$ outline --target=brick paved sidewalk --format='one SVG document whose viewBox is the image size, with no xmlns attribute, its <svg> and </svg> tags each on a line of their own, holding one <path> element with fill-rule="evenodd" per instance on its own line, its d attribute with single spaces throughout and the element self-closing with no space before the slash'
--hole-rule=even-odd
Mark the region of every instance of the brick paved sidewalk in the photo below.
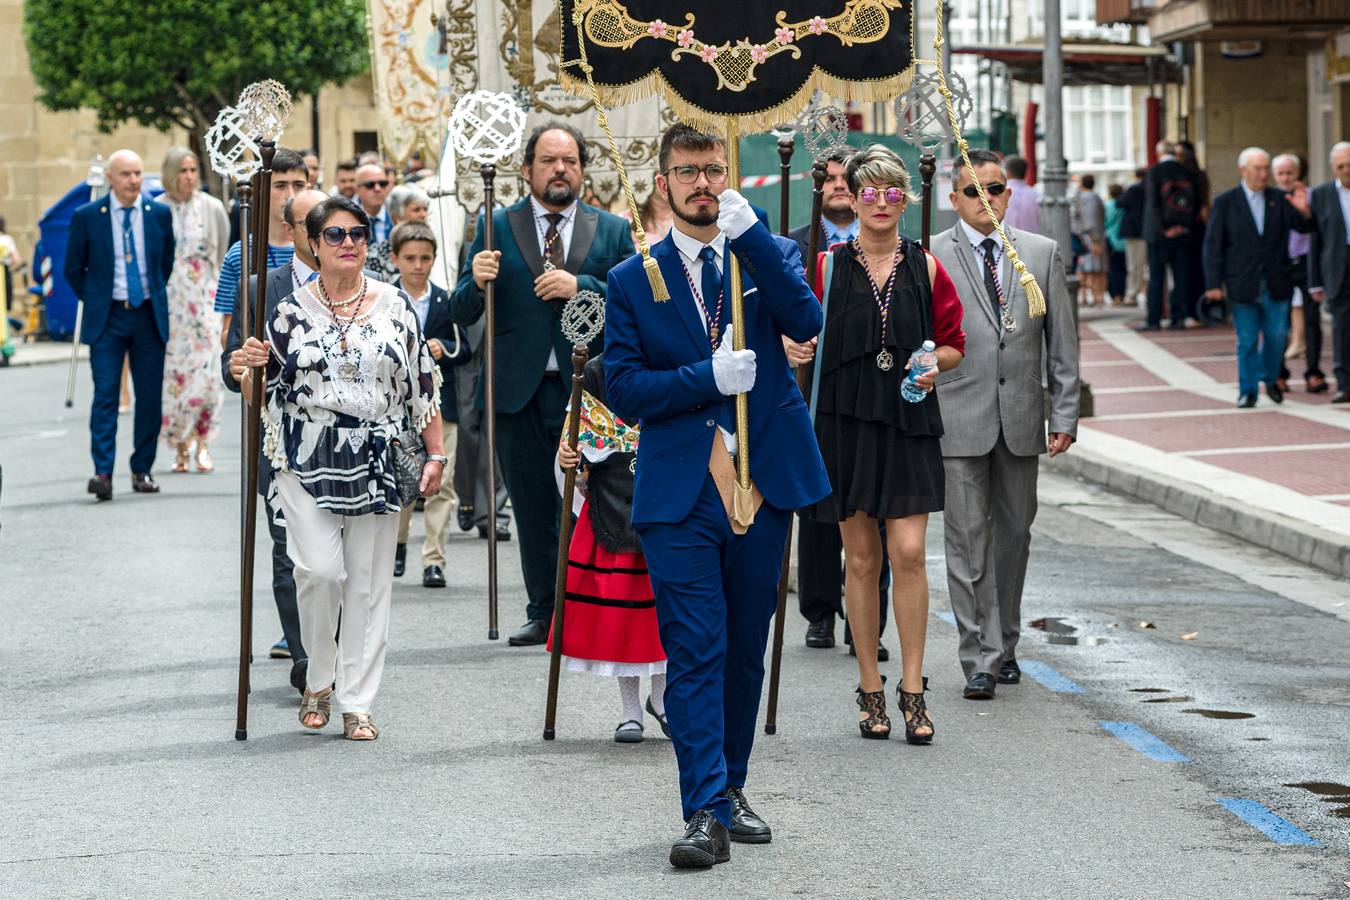
<svg viewBox="0 0 1350 900">
<path fill-rule="evenodd" d="M 1236 409 L 1237 383 L 1234 334 L 1229 327 L 1136 334 L 1137 310 L 1086 311 L 1080 326 L 1083 377 L 1093 388 L 1096 416 L 1083 421 L 1071 466 L 1086 476 L 1153 501 L 1171 509 L 1210 524 L 1310 562 L 1350 575 L 1350 406 L 1330 405 L 1331 392 L 1309 395 L 1302 380 L 1303 360 L 1296 361 L 1284 404 L 1276 405 L 1262 392 L 1256 409 Z M 1141 478 L 1147 485 L 1130 487 Z M 1329 374 L 1330 359 L 1322 365 Z"/>
</svg>

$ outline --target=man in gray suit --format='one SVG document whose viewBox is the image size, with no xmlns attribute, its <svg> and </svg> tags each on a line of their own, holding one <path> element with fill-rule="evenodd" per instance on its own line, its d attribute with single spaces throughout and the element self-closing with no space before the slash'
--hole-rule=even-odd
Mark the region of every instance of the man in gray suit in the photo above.
<svg viewBox="0 0 1350 900">
<path fill-rule="evenodd" d="M 1324 304 L 1332 316 L 1333 366 L 1338 388 L 1331 403 L 1350 403 L 1350 246 L 1350 168 L 1350 143 L 1340 142 L 1331 149 L 1330 162 L 1335 178 L 1312 191 L 1310 201 L 1316 226 L 1308 255 L 1308 277 L 1309 293 L 1314 301 Z"/>
<path fill-rule="evenodd" d="M 959 655 L 968 682 L 963 695 L 969 699 L 993 699 L 996 683 L 1015 684 L 1021 679 L 1015 656 L 1032 522 L 1036 514 L 1039 455 L 1064 453 L 1075 438 L 1079 411 L 1079 358 L 1074 313 L 1059 249 L 1052 239 L 1008 228 L 1004 231 L 1046 295 L 1047 316 L 1028 318 L 1027 300 L 965 167 L 959 163 L 953 168 L 951 201 L 961 221 L 931 240 L 931 250 L 951 276 L 963 304 L 967 351 L 960 366 L 937 377 L 944 427 L 942 442 L 946 476 L 945 543 L 950 598 L 960 634 Z M 972 150 L 969 154 L 999 222 L 1003 220 L 1012 193 L 998 157 L 987 150 Z M 1051 401 L 1048 448 L 1043 406 L 1042 372 L 1047 375 Z"/>
</svg>

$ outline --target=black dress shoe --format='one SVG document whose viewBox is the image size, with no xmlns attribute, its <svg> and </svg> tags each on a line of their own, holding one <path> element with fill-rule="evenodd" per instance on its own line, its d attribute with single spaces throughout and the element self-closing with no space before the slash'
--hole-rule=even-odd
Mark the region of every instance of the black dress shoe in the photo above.
<svg viewBox="0 0 1350 900">
<path fill-rule="evenodd" d="M 462 504 L 458 507 L 457 518 L 457 523 L 460 530 L 466 532 L 473 528 L 474 512 L 474 506 Z"/>
<path fill-rule="evenodd" d="M 1316 374 L 1310 374 L 1305 376 L 1305 380 L 1308 393 L 1313 394 L 1326 393 L 1329 389 L 1329 385 L 1324 377 Z"/>
<path fill-rule="evenodd" d="M 877 658 L 878 662 L 887 662 L 890 658 L 888 649 L 879 640 L 877 651 Z M 856 649 L 850 641 L 850 656 L 856 657 Z"/>
<path fill-rule="evenodd" d="M 541 619 L 532 619 L 508 636 L 508 644 L 512 646 L 518 646 L 541 645 L 547 642 L 549 630 L 549 622 Z"/>
<path fill-rule="evenodd" d="M 1277 404 L 1282 404 L 1284 397 L 1284 391 L 1278 381 L 1267 384 L 1267 394 L 1272 401 Z"/>
<path fill-rule="evenodd" d="M 833 615 L 810 623 L 806 632 L 805 642 L 807 647 L 825 649 L 834 647 L 836 643 L 834 633 L 835 624 Z"/>
<path fill-rule="evenodd" d="M 1254 408 L 1257 404 L 1257 395 L 1254 393 L 1240 395 L 1237 405 L 1238 408 Z"/>
<path fill-rule="evenodd" d="M 307 675 L 308 659 L 306 658 L 294 661 L 291 668 L 289 680 L 292 687 L 293 687 L 303 695 L 306 687 L 306 679 Z"/>
<path fill-rule="evenodd" d="M 89 480 L 87 488 L 88 492 L 95 495 L 98 501 L 111 501 L 113 492 L 111 476 L 107 475 L 96 475 Z"/>
<path fill-rule="evenodd" d="M 671 865 L 680 868 L 707 868 L 730 860 L 730 837 L 727 827 L 717 820 L 710 811 L 705 809 L 695 813 L 688 822 L 684 836 L 673 844 L 669 857 Z"/>
<path fill-rule="evenodd" d="M 498 524 L 496 531 L 496 535 L 498 542 L 509 542 L 511 539 L 511 533 L 508 525 L 502 524 Z M 488 525 L 478 525 L 478 535 L 480 539 L 486 540 L 488 536 Z"/>
<path fill-rule="evenodd" d="M 407 550 L 406 544 L 401 543 L 396 546 L 396 554 L 393 573 L 395 577 L 400 577 L 405 573 Z"/>
<path fill-rule="evenodd" d="M 1332 398 L 1330 402 L 1336 404 L 1350 403 L 1350 392 L 1344 391 L 1338 391 Z"/>
<path fill-rule="evenodd" d="M 1134 326 L 1134 330 L 1137 332 L 1153 332 L 1161 330 L 1161 326 L 1156 324 L 1144 323 Z"/>
<path fill-rule="evenodd" d="M 132 473 L 132 488 L 134 492 L 141 493 L 155 494 L 160 492 L 160 488 L 149 473 Z"/>
<path fill-rule="evenodd" d="M 442 568 L 436 565 L 432 565 L 425 567 L 422 582 L 423 586 L 429 588 L 446 588 L 446 580 Z"/>
<path fill-rule="evenodd" d="M 970 677 L 963 692 L 964 698 L 974 700 L 992 700 L 995 696 L 996 685 L 994 676 L 988 673 L 976 673 Z"/>
<path fill-rule="evenodd" d="M 1020 683 L 1021 673 L 1020 667 L 1015 659 L 1010 658 L 1002 663 L 999 669 L 997 680 L 998 684 L 1016 684 Z"/>
<path fill-rule="evenodd" d="M 771 828 L 749 807 L 742 788 L 732 788 L 727 791 L 727 796 L 731 803 L 732 811 L 732 825 L 729 831 L 731 840 L 740 843 L 770 843 L 772 836 Z"/>
</svg>

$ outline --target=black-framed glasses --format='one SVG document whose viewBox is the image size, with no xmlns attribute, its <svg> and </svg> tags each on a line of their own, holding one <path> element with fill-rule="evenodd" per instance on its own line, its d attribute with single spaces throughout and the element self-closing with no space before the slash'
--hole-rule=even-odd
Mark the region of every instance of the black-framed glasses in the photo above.
<svg viewBox="0 0 1350 900">
<path fill-rule="evenodd" d="M 871 186 L 860 189 L 858 196 L 859 200 L 863 205 L 874 205 L 883 195 L 887 204 L 893 206 L 900 205 L 905 198 L 904 191 L 898 187 L 889 187 L 882 190 Z"/>
<path fill-rule="evenodd" d="M 353 243 L 357 245 L 367 244 L 370 236 L 370 229 L 366 226 L 358 225 L 347 229 L 336 226 L 331 226 L 322 230 L 321 235 L 325 243 L 331 247 L 340 247 L 349 236 Z"/>
<path fill-rule="evenodd" d="M 388 179 L 381 179 L 379 180 L 369 180 L 361 182 L 362 187 L 368 190 L 373 189 L 377 187 L 381 189 L 388 188 L 390 183 Z"/>
<path fill-rule="evenodd" d="M 1002 195 L 1007 189 L 1006 183 L 1000 182 L 992 182 L 984 185 L 985 192 L 989 195 L 995 197 Z M 968 198 L 974 199 L 979 196 L 978 188 L 973 184 L 965 186 L 962 190 L 962 194 Z"/>
<path fill-rule="evenodd" d="M 676 180 L 682 184 L 691 185 L 696 183 L 701 173 L 710 185 L 716 185 L 724 183 L 727 179 L 729 172 L 728 167 L 724 164 L 713 163 L 702 166 L 687 164 L 673 166 L 664 173 L 668 177 L 673 174 Z"/>
</svg>

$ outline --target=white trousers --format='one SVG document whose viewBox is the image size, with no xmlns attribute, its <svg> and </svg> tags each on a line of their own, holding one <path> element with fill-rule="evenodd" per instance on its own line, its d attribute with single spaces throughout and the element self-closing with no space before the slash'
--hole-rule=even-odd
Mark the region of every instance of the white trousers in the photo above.
<svg viewBox="0 0 1350 900">
<path fill-rule="evenodd" d="M 293 562 L 302 639 L 309 656 L 307 688 L 315 693 L 336 682 L 336 710 L 341 713 L 370 713 L 381 680 L 385 660 L 395 551 L 399 517 L 391 514 L 344 517 L 321 509 L 293 473 L 281 472 L 276 475 L 279 497 L 287 527 L 287 552 Z"/>
</svg>

